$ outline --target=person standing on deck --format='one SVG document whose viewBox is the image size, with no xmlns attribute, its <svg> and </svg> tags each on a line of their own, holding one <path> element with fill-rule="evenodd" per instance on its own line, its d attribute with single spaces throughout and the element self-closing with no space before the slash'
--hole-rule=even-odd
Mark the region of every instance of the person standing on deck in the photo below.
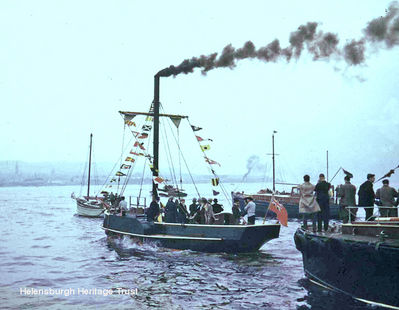
<svg viewBox="0 0 399 310">
<path fill-rule="evenodd" d="M 195 198 L 192 199 L 192 204 L 190 204 L 189 209 L 190 213 L 190 217 L 193 217 L 198 210 L 198 208 L 197 199 Z"/>
<path fill-rule="evenodd" d="M 213 211 L 215 213 L 219 213 L 223 211 L 223 209 L 222 204 L 221 206 L 218 202 L 218 199 L 214 198 L 216 199 L 213 199 L 213 203 L 214 202 L 212 205 Z"/>
<path fill-rule="evenodd" d="M 173 201 L 173 197 L 170 197 L 166 205 L 165 210 L 165 222 L 170 223 L 177 223 L 177 206 L 175 202 Z"/>
<path fill-rule="evenodd" d="M 241 212 L 240 207 L 239 200 L 238 198 L 234 198 L 233 207 L 232 205 L 232 210 L 234 221 L 232 224 L 236 225 L 240 223 Z"/>
<path fill-rule="evenodd" d="M 322 230 L 322 225 L 324 222 L 324 231 L 328 231 L 330 215 L 329 204 L 329 189 L 331 188 L 331 184 L 326 181 L 325 178 L 324 174 L 320 174 L 319 176 L 319 180 L 315 187 L 316 199 L 316 200 L 320 207 L 321 211 L 317 213 L 317 217 L 318 227 L 317 229 L 320 233 Z"/>
<path fill-rule="evenodd" d="M 383 186 L 376 191 L 376 198 L 380 200 L 381 205 L 379 208 L 381 217 L 398 217 L 395 199 L 395 197 L 398 197 L 398 192 L 393 188 L 389 186 L 389 180 L 387 179 L 382 180 Z"/>
<path fill-rule="evenodd" d="M 308 174 L 303 177 L 304 183 L 298 186 L 300 190 L 299 213 L 303 213 L 303 227 L 306 231 L 308 228 L 308 222 L 307 224 L 308 214 L 312 219 L 312 224 L 313 232 L 316 232 L 316 219 L 317 215 L 316 212 L 320 212 L 320 208 L 313 194 L 315 187 L 314 185 L 310 183 L 310 178 Z"/>
<path fill-rule="evenodd" d="M 358 203 L 359 207 L 365 207 L 366 217 L 365 215 L 365 220 L 368 221 L 373 220 L 373 215 L 374 205 L 375 195 L 373 187 L 373 183 L 375 180 L 375 175 L 373 174 L 367 174 L 367 181 L 364 182 L 359 188 L 358 194 L 359 198 L 359 199 Z"/>
<path fill-rule="evenodd" d="M 127 204 L 127 203 L 124 196 L 123 195 L 120 199 L 119 206 L 120 210 L 120 214 L 121 216 L 125 216 L 127 211 L 128 211 Z"/>
<path fill-rule="evenodd" d="M 247 204 L 244 209 L 246 211 L 248 218 L 248 225 L 254 225 L 255 223 L 255 217 L 256 205 L 253 201 L 253 199 L 252 197 L 248 197 L 244 200 L 246 200 Z"/>
<path fill-rule="evenodd" d="M 351 222 L 355 221 L 356 217 L 357 209 L 352 209 L 354 208 L 347 209 L 347 207 L 352 207 L 356 206 L 356 186 L 352 184 L 351 184 L 349 176 L 345 176 L 344 181 L 345 179 L 345 184 L 339 186 L 338 197 L 340 197 L 340 216 L 343 221 L 343 223 L 348 223 L 349 221 L 349 213 Z"/>
<path fill-rule="evenodd" d="M 146 211 L 147 219 L 148 222 L 151 222 L 156 221 L 160 213 L 159 203 L 161 198 L 153 196 L 153 199 L 149 207 Z"/>
</svg>

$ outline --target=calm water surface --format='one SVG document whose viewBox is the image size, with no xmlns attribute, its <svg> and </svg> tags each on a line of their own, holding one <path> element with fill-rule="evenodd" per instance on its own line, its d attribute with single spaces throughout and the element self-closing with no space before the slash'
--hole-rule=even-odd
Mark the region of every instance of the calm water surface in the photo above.
<svg viewBox="0 0 399 310">
<path fill-rule="evenodd" d="M 176 251 L 159 248 L 151 244 L 138 245 L 129 240 L 108 240 L 101 227 L 101 219 L 90 219 L 77 216 L 75 202 L 69 198 L 72 191 L 79 192 L 79 187 L 26 187 L 0 188 L 1 227 L 0 244 L 0 309 L 34 309 L 38 308 L 55 309 L 81 308 L 96 309 L 144 309 L 152 307 L 166 309 L 321 309 L 372 309 L 338 295 L 312 286 L 304 276 L 301 254 L 295 248 L 293 235 L 299 223 L 291 220 L 288 228 L 282 227 L 280 237 L 265 244 L 259 252 L 245 255 L 207 254 L 188 251 Z M 53 295 L 25 295 L 24 289 L 53 289 Z M 258 190 L 261 185 L 247 184 L 247 189 Z"/>
</svg>

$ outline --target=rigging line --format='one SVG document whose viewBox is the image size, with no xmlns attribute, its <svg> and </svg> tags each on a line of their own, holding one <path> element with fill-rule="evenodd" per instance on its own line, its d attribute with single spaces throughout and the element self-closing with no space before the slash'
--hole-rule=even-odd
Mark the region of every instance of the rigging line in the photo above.
<svg viewBox="0 0 399 310">
<path fill-rule="evenodd" d="M 188 172 L 191 180 L 193 184 L 198 195 L 198 197 L 202 197 L 201 196 L 198 189 L 193 177 L 189 168 L 187 162 L 183 153 L 180 147 L 180 145 L 177 145 L 178 149 L 182 156 L 183 161 Z M 176 138 L 174 134 L 173 135 L 173 130 L 171 130 L 173 138 L 175 139 L 175 143 L 176 142 Z M 171 129 L 171 125 L 169 122 L 168 124 Z"/>
<path fill-rule="evenodd" d="M 164 130 L 165 148 L 167 148 L 166 154 L 170 157 L 167 157 L 168 161 L 170 160 L 169 165 L 170 168 L 171 166 L 171 174 L 173 181 L 173 182 L 177 189 L 178 188 L 178 184 L 172 159 L 170 150 L 168 138 L 167 139 L 166 127 L 164 123 L 162 121 L 162 126 Z"/>
<path fill-rule="evenodd" d="M 327 182 L 331 183 L 334 178 L 335 178 L 338 173 L 342 168 L 341 166 L 337 171 L 332 178 L 333 179 L 329 179 L 331 180 Z"/>
<path fill-rule="evenodd" d="M 211 164 L 206 160 L 206 162 L 207 162 L 212 174 L 219 179 L 219 184 L 225 197 L 232 207 L 232 201 L 222 183 L 216 173 L 213 169 Z M 208 159 L 207 155 L 205 151 L 201 146 L 200 141 L 198 141 L 198 140 L 194 131 L 195 130 L 192 130 L 196 140 L 205 158 Z M 192 128 L 192 124 L 190 122 L 188 117 L 187 120 L 190 126 L 190 128 Z"/>
<path fill-rule="evenodd" d="M 116 169 L 117 165 L 118 165 L 119 157 L 118 155 L 118 159 L 115 162 L 114 166 L 113 166 L 104 182 L 97 194 L 98 195 L 106 185 L 114 176 L 111 177 L 111 176 Z M 129 146 L 132 139 L 130 139 L 129 143 L 126 145 Z M 126 148 L 127 150 L 127 147 Z"/>
<path fill-rule="evenodd" d="M 79 196 L 80 197 L 82 196 L 82 192 L 85 180 L 87 167 L 88 163 L 88 156 L 90 148 L 89 146 L 86 156 L 86 159 L 83 171 L 83 175 L 82 176 L 80 189 Z"/>
<path fill-rule="evenodd" d="M 139 194 L 138 199 L 138 205 L 141 197 L 141 195 L 143 185 L 144 179 L 146 168 L 147 161 L 149 160 L 147 156 L 146 155 L 143 167 L 142 177 L 141 178 Z M 147 148 L 148 150 L 149 146 L 151 139 L 152 130 L 151 129 L 149 136 L 148 137 Z M 152 181 L 153 183 L 153 180 Z"/>
<path fill-rule="evenodd" d="M 181 161 L 181 152 L 178 152 L 179 156 L 179 167 L 180 181 L 179 179 L 180 183 L 180 187 L 181 189 L 183 188 L 182 185 L 182 178 Z M 178 139 L 177 143 L 179 147 L 180 145 L 180 138 L 179 127 L 177 127 L 177 141 Z"/>
</svg>

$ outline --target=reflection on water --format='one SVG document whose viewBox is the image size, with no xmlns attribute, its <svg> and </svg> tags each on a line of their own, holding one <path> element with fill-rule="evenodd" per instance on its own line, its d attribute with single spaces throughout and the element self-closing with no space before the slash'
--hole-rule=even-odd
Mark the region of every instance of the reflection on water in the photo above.
<svg viewBox="0 0 399 310">
<path fill-rule="evenodd" d="M 0 188 L 0 217 L 2 230 L 0 236 L 0 270 L 4 276 L 0 277 L 0 303 L 2 307 L 14 309 L 33 308 L 66 309 L 71 308 L 104 309 L 123 309 L 156 307 L 164 309 L 185 309 L 189 308 L 222 309 L 364 309 L 365 305 L 349 300 L 320 288 L 315 288 L 304 277 L 301 255 L 295 248 L 293 234 L 300 223 L 290 220 L 288 228 L 282 228 L 280 238 L 268 242 L 259 252 L 248 254 L 210 254 L 159 248 L 153 243 L 139 244 L 127 238 L 107 238 L 101 227 L 101 219 L 93 219 L 75 216 L 75 206 L 69 194 L 77 189 L 73 187 L 45 187 L 40 188 Z M 53 289 L 70 289 L 69 294 L 55 294 L 34 296 L 21 294 L 20 288 Z M 86 294 L 85 289 L 98 290 Z"/>
</svg>

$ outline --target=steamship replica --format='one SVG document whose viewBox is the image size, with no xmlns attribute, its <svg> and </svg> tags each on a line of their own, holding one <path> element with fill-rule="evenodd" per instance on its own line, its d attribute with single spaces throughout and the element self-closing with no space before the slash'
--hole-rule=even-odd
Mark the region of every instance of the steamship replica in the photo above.
<svg viewBox="0 0 399 310">
<path fill-rule="evenodd" d="M 367 303 L 392 309 L 399 309 L 399 218 L 376 218 L 375 221 L 361 222 L 354 222 L 342 225 L 339 232 L 323 233 L 315 233 L 299 228 L 294 235 L 296 247 L 302 254 L 305 274 L 312 282 L 321 286 L 350 296 L 360 301 Z"/>
<path fill-rule="evenodd" d="M 185 223 L 170 223 L 159 221 L 147 221 L 145 214 L 146 203 L 142 203 L 142 191 L 140 187 L 135 204 L 130 204 L 129 209 L 134 211 L 125 214 L 111 210 L 106 210 L 102 228 L 108 236 L 130 237 L 141 242 L 153 242 L 162 247 L 174 249 L 191 250 L 205 252 L 226 252 L 230 253 L 253 252 L 258 250 L 269 240 L 279 237 L 280 224 L 233 225 L 214 224 L 210 225 Z M 158 185 L 162 185 L 166 188 L 174 188 L 175 198 L 180 197 L 182 182 L 177 173 L 171 172 L 175 185 L 166 184 L 165 171 L 161 171 L 159 167 L 159 150 L 160 142 L 165 143 L 165 158 L 169 160 L 169 166 L 177 165 L 181 162 L 185 163 L 187 169 L 189 169 L 179 142 L 179 128 L 181 120 L 187 120 L 195 138 L 195 143 L 199 146 L 205 161 L 212 174 L 212 185 L 216 187 L 219 192 L 213 190 L 214 195 L 221 192 L 225 195 L 227 201 L 229 197 L 215 171 L 215 165 L 220 165 L 215 161 L 209 158 L 207 152 L 211 148 L 203 142 L 213 140 L 201 138 L 196 131 L 203 129 L 190 123 L 187 116 L 160 113 L 159 90 L 160 76 L 167 76 L 162 70 L 154 78 L 154 98 L 149 113 L 120 111 L 125 123 L 133 135 L 134 143 L 124 164 L 120 165 L 120 171 L 115 172 L 115 177 L 110 180 L 110 187 L 117 183 L 123 189 L 119 195 L 123 195 L 128 178 L 132 173 L 134 166 L 138 160 L 144 160 L 149 167 L 152 175 L 152 197 L 160 196 Z M 178 154 L 173 156 L 170 149 L 172 144 L 167 139 L 166 130 L 160 130 L 160 125 L 166 127 L 165 122 L 169 123 L 169 129 L 173 134 L 177 146 L 175 150 Z M 137 132 L 136 116 L 145 116 L 145 122 Z M 199 198 L 201 196 L 189 170 L 190 176 Z M 152 155 L 146 150 L 151 147 L 149 136 L 152 136 Z M 165 134 L 160 140 L 160 132 Z"/>
<path fill-rule="evenodd" d="M 92 139 L 93 135 L 91 133 L 90 136 L 89 159 L 88 170 L 87 191 L 87 195 L 82 197 L 76 197 L 73 192 L 70 197 L 76 201 L 77 209 L 77 214 L 81 216 L 88 217 L 101 217 L 105 210 L 103 203 L 102 197 L 94 197 L 90 196 L 90 192 L 91 170 L 92 148 Z"/>
<path fill-rule="evenodd" d="M 289 218 L 295 218 L 297 219 L 303 217 L 299 213 L 299 206 L 300 194 L 299 185 L 284 183 L 279 183 L 286 185 L 293 185 L 290 192 L 276 192 L 275 165 L 274 135 L 277 131 L 274 131 L 272 137 L 272 152 L 273 182 L 273 186 L 272 190 L 267 189 L 263 189 L 254 194 L 247 194 L 243 192 L 233 192 L 231 193 L 233 200 L 238 198 L 241 210 L 243 210 L 245 206 L 245 197 L 252 197 L 256 205 L 256 216 L 259 217 L 275 218 L 276 214 L 268 209 L 273 197 L 277 199 L 281 204 L 283 204 L 287 212 Z M 339 205 L 334 202 L 333 196 L 330 200 L 330 219 L 339 219 Z"/>
</svg>

